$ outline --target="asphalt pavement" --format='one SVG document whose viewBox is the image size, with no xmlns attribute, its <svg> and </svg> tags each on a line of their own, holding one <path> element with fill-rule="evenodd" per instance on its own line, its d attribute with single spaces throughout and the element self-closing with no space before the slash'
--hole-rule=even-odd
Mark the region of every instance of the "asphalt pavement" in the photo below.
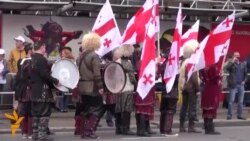
<svg viewBox="0 0 250 141">
<path fill-rule="evenodd" d="M 175 137 L 168 137 L 158 134 L 154 135 L 150 137 L 138 137 L 134 135 L 132 136 L 119 135 L 115 135 L 115 133 L 110 130 L 104 131 L 97 131 L 97 136 L 98 134 L 99 138 L 95 140 L 100 141 L 160 141 L 164 140 L 179 141 L 249 141 L 249 135 L 250 127 L 248 126 L 243 126 L 245 127 L 240 126 L 236 126 L 232 127 L 219 127 L 215 129 L 221 133 L 221 135 L 205 135 L 203 131 L 203 133 L 182 133 Z M 72 132 L 58 132 L 54 135 L 50 136 L 54 141 L 82 141 L 86 139 L 82 139 L 78 136 L 74 136 Z M 12 136 L 9 134 L 1 134 L 0 136 L 0 140 L 3 141 L 25 141 L 20 134 L 14 135 L 16 136 Z M 177 132 L 176 128 L 175 130 L 174 128 L 174 132 Z"/>
<path fill-rule="evenodd" d="M 74 128 L 74 110 L 72 109 L 67 112 L 68 113 L 59 112 L 55 110 L 54 111 L 50 119 L 50 129 L 54 132 L 73 132 Z M 244 126 L 250 126 L 250 118 L 249 114 L 250 110 L 250 107 L 245 107 L 243 111 L 244 115 L 247 119 L 248 120 L 242 120 L 236 119 L 236 113 L 234 116 L 232 120 L 226 120 L 226 115 L 227 109 L 223 109 L 223 108 L 218 109 L 218 115 L 216 120 L 215 118 L 215 125 L 218 127 L 223 127 Z M 12 111 L 10 110 L 1 110 L 0 113 L 0 134 L 9 134 L 11 133 L 10 126 L 10 122 L 4 115 L 4 113 L 9 113 Z M 114 132 L 115 128 L 116 127 L 108 127 L 104 116 L 100 122 L 98 129 L 100 131 L 109 131 Z M 159 113 L 157 106 L 155 112 L 154 120 L 151 121 L 151 128 L 157 130 L 158 132 L 159 126 L 159 119 L 160 111 Z M 178 128 L 179 126 L 179 110 L 177 110 L 177 112 L 174 117 L 174 121 L 173 128 Z M 203 121 L 201 115 L 201 111 L 198 111 L 198 116 L 199 122 L 196 123 L 196 126 L 200 128 L 203 126 Z M 134 113 L 132 113 L 131 122 L 131 126 L 130 126 L 132 130 L 136 131 L 136 124 L 135 120 Z M 20 133 L 20 130 L 17 130 L 18 133 Z M 234 108 L 234 111 L 236 111 L 236 108 Z"/>
</svg>

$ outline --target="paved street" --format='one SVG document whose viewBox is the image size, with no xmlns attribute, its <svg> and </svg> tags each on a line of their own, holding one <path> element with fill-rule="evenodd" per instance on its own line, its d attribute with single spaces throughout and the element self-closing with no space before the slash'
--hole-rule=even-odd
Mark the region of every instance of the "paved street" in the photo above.
<svg viewBox="0 0 250 141">
<path fill-rule="evenodd" d="M 214 136 L 212 135 L 204 135 L 204 133 L 198 134 L 192 134 L 184 133 L 179 135 L 178 137 L 166 137 L 158 135 L 151 137 L 143 138 L 135 136 L 121 136 L 115 135 L 113 131 L 107 130 L 109 131 L 100 131 L 96 133 L 101 137 L 97 140 L 104 141 L 130 141 L 128 140 L 137 141 L 155 141 L 168 140 L 171 138 L 171 141 L 249 141 L 249 135 L 250 127 L 244 126 L 246 127 L 220 127 L 216 129 L 222 133 L 223 134 Z M 69 140 L 76 141 L 81 141 L 80 137 L 73 136 L 73 132 L 59 132 L 52 136 L 52 138 L 56 141 L 71 141 Z M 20 134 L 19 134 L 14 137 L 8 134 L 1 134 L 0 140 L 3 141 L 23 141 Z"/>
<path fill-rule="evenodd" d="M 244 116 L 248 118 L 248 120 L 241 120 L 235 119 L 235 114 L 232 120 L 226 120 L 226 109 L 219 108 L 218 115 L 215 121 L 215 125 L 219 128 L 216 128 L 223 134 L 218 136 L 204 135 L 204 133 L 200 134 L 186 134 L 188 133 L 181 134 L 177 137 L 171 137 L 172 141 L 249 141 L 250 121 L 249 107 L 244 107 Z M 81 141 L 80 137 L 76 137 L 73 135 L 74 125 L 74 110 L 71 110 L 67 113 L 63 113 L 54 111 L 50 120 L 50 127 L 52 131 L 56 133 L 53 137 L 55 141 Z M 104 116 L 100 123 L 101 127 L 98 127 L 98 131 L 97 133 L 100 138 L 99 140 L 110 141 L 120 141 L 120 140 L 124 141 L 128 140 L 137 141 L 160 141 L 164 139 L 168 140 L 169 137 L 160 136 L 159 134 L 155 136 L 148 138 L 140 138 L 136 136 L 118 136 L 114 134 L 115 130 L 115 127 L 108 127 L 106 123 Z M 10 121 L 4 117 L 4 113 L 8 113 L 12 111 L 6 110 L 0 110 L 0 141 L 25 141 L 21 137 L 19 128 L 15 137 L 11 137 L 10 125 Z M 159 132 L 159 111 L 156 110 L 155 117 L 153 121 L 151 121 L 151 126 L 153 130 Z M 174 130 L 176 133 L 179 126 L 179 117 L 178 115 L 179 111 L 177 111 L 174 120 Z M 201 111 L 198 111 L 198 115 L 199 121 L 196 125 L 200 131 L 203 124 L 201 115 Z M 136 132 L 136 127 L 134 114 L 132 114 L 131 121 L 131 129 Z"/>
<path fill-rule="evenodd" d="M 54 111 L 50 119 L 50 127 L 52 131 L 59 132 L 73 132 L 74 128 L 74 110 L 70 110 L 69 112 L 65 113 Z M 244 111 L 244 116 L 249 120 L 240 120 L 236 119 L 235 115 L 234 115 L 232 120 L 226 120 L 226 114 L 227 110 L 222 108 L 219 109 L 217 118 L 215 121 L 216 126 L 223 127 L 244 126 L 249 126 L 250 128 L 250 116 L 249 111 L 250 113 L 250 108 L 245 106 Z M 13 111 L 9 110 L 0 110 L 0 137 L 2 133 L 3 134 L 7 134 L 11 133 L 10 128 L 10 121 L 5 118 L 4 113 L 9 113 Z M 108 127 L 105 120 L 105 115 L 102 120 L 100 122 L 101 127 L 98 128 L 99 131 L 110 131 L 112 132 L 116 129 L 113 127 Z M 154 119 L 154 120 L 151 121 L 151 126 L 154 130 L 159 129 L 159 112 L 156 108 Z M 179 125 L 179 110 L 177 110 L 177 112 L 174 117 L 174 123 L 173 127 L 178 129 Z M 135 132 L 136 130 L 136 124 L 134 114 L 134 112 L 131 117 L 131 130 L 132 128 Z M 200 121 L 195 126 L 199 127 L 203 126 L 203 123 L 201 115 L 201 111 L 199 109 L 198 114 L 198 118 Z M 16 131 L 19 133 L 20 131 L 21 130 Z M 0 140 L 1 141 L 1 137 Z"/>
</svg>

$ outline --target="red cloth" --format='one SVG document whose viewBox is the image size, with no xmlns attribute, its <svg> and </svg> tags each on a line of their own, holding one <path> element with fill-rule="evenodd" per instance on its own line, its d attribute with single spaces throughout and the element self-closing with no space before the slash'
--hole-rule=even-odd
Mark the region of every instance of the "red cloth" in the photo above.
<svg viewBox="0 0 250 141">
<path fill-rule="evenodd" d="M 221 92 L 221 79 L 220 70 L 221 70 L 217 65 L 213 65 L 208 68 L 205 68 L 201 73 L 201 80 L 202 80 L 204 85 L 201 98 L 201 108 L 207 112 L 202 114 L 204 115 L 208 115 L 214 117 L 216 117 L 216 111 L 219 105 L 219 96 Z"/>
<path fill-rule="evenodd" d="M 140 97 L 138 93 L 135 93 L 134 97 L 135 109 L 135 113 L 140 114 L 146 115 L 145 116 L 147 121 L 148 120 L 152 120 L 154 117 L 154 107 L 156 98 L 155 97 L 155 87 L 153 87 L 150 91 L 148 95 L 143 99 Z"/>
<path fill-rule="evenodd" d="M 107 93 L 103 95 L 103 99 L 106 103 L 108 105 L 117 103 L 116 102 L 116 94 L 113 94 L 109 92 L 107 92 Z"/>
<path fill-rule="evenodd" d="M 205 118 L 211 118 L 215 119 L 217 115 L 217 109 L 215 109 L 205 110 L 203 109 L 202 117 Z"/>
</svg>

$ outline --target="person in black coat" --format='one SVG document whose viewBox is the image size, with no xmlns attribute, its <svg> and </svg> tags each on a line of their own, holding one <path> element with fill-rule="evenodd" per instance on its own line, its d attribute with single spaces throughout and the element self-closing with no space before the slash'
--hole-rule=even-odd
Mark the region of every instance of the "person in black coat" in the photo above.
<svg viewBox="0 0 250 141">
<path fill-rule="evenodd" d="M 31 89 L 32 93 L 31 98 L 31 112 L 33 119 L 33 135 L 32 139 L 42 141 L 46 140 L 47 141 L 51 139 L 48 139 L 47 130 L 48 126 L 49 118 L 51 114 L 52 102 L 54 101 L 51 89 L 53 86 L 53 84 L 59 85 L 59 80 L 55 78 L 53 78 L 50 74 L 50 69 L 48 63 L 48 62 L 44 56 L 46 52 L 46 48 L 45 44 L 41 42 L 36 42 L 38 43 L 34 43 L 34 53 L 32 57 L 32 62 L 31 83 Z"/>
</svg>

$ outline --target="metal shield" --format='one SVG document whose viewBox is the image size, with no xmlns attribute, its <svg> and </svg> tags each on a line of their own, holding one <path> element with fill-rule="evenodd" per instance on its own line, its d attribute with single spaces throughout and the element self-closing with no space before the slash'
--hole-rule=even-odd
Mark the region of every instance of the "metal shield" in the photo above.
<svg viewBox="0 0 250 141">
<path fill-rule="evenodd" d="M 112 62 L 110 63 L 105 67 L 104 72 L 104 82 L 106 87 L 110 92 L 114 94 L 118 93 L 122 91 L 126 83 L 126 76 L 125 72 L 123 68 L 120 64 L 115 62 Z"/>
<path fill-rule="evenodd" d="M 78 68 L 74 62 L 69 59 L 58 59 L 53 65 L 51 69 L 52 72 L 51 75 L 59 80 L 59 81 L 64 87 L 60 86 L 60 87 L 57 88 L 60 90 L 65 91 L 67 90 L 63 87 L 69 88 L 72 89 L 76 87 L 78 83 L 80 76 L 79 77 L 79 72 Z"/>
</svg>

